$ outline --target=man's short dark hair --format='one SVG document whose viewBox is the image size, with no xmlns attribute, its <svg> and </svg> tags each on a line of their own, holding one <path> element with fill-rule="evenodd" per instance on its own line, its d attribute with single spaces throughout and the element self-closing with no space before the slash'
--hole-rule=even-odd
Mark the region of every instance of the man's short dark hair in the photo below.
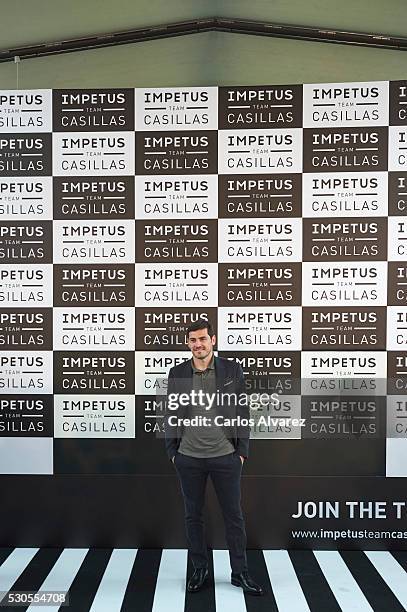
<svg viewBox="0 0 407 612">
<path fill-rule="evenodd" d="M 212 326 L 210 322 L 207 320 L 203 319 L 199 319 L 187 327 L 186 334 L 188 340 L 190 332 L 197 331 L 201 329 L 206 329 L 208 330 L 208 334 L 211 338 L 214 334 L 214 331 Z"/>
</svg>

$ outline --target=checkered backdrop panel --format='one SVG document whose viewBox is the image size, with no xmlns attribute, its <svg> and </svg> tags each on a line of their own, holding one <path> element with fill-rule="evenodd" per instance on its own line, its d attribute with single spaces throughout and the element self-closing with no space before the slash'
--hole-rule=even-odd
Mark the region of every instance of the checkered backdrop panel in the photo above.
<svg viewBox="0 0 407 612">
<path fill-rule="evenodd" d="M 252 427 L 253 473 L 304 475 L 350 475 L 406 476 L 407 456 L 404 391 L 407 381 L 407 213 L 407 82 L 382 82 L 146 89 L 0 91 L 0 361 L 0 470 L 2 474 L 160 473 L 166 461 L 161 438 L 163 407 L 156 394 L 164 390 L 168 368 L 190 357 L 185 345 L 185 328 L 199 317 L 210 319 L 217 333 L 217 354 L 241 362 L 251 392 L 282 392 L 285 402 L 261 409 L 265 421 Z"/>
</svg>

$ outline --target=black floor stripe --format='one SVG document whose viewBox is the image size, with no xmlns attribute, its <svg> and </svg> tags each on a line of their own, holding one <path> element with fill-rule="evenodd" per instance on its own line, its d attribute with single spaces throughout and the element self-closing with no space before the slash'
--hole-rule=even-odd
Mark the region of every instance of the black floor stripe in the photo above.
<svg viewBox="0 0 407 612">
<path fill-rule="evenodd" d="M 9 548 L 3 547 L 5 548 L 0 548 L 0 565 L 4 562 L 15 548 L 13 547 L 7 547 Z"/>
<path fill-rule="evenodd" d="M 38 591 L 50 572 L 52 568 L 62 552 L 63 548 L 40 548 L 29 563 L 14 583 L 10 591 Z M 14 612 L 17 610 L 20 612 L 25 612 L 31 603 L 24 606 L 1 606 L 0 608 L 1 612 Z"/>
<path fill-rule="evenodd" d="M 255 596 L 245 594 L 246 607 L 248 612 L 277 612 L 278 609 L 271 585 L 263 553 L 261 550 L 247 550 L 247 557 L 249 573 L 253 580 L 263 588 L 264 594 L 263 596 Z"/>
<path fill-rule="evenodd" d="M 157 579 L 162 553 L 162 549 L 139 549 L 130 575 L 128 584 L 120 612 L 151 612 L 156 587 Z"/>
<path fill-rule="evenodd" d="M 73 612 L 88 612 L 91 606 L 112 552 L 111 548 L 107 549 L 90 549 L 86 555 L 75 577 L 69 590 L 69 605 L 66 609 Z M 62 612 L 65 609 L 61 608 Z"/>
<path fill-rule="evenodd" d="M 288 552 L 309 607 L 312 612 L 341 612 L 341 609 L 312 551 L 304 550 L 293 550 Z"/>
<path fill-rule="evenodd" d="M 372 608 L 375 610 L 390 612 L 404 612 L 404 608 L 400 603 L 363 551 L 339 551 L 342 557 L 347 566 Z"/>
<path fill-rule="evenodd" d="M 396 559 L 406 572 L 407 572 L 407 551 L 391 551 L 391 553 L 395 559 Z"/>
<path fill-rule="evenodd" d="M 214 572 L 213 561 L 213 554 L 211 550 L 208 550 L 208 564 L 209 576 L 202 590 L 197 593 L 190 593 L 185 589 L 185 601 L 184 612 L 215 612 L 216 608 L 215 597 Z M 189 553 L 188 554 L 186 581 L 190 578 L 194 571 L 193 565 Z"/>
</svg>

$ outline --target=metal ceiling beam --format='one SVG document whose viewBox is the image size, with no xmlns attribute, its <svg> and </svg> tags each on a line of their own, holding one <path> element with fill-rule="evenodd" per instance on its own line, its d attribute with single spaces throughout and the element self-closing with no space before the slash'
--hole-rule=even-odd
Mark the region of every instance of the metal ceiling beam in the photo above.
<svg viewBox="0 0 407 612">
<path fill-rule="evenodd" d="M 27 59 L 46 56 L 142 42 L 211 31 L 229 32 L 242 34 L 294 39 L 318 42 L 345 44 L 403 51 L 407 50 L 407 38 L 377 34 L 362 33 L 312 27 L 270 23 L 229 18 L 213 17 L 209 18 L 163 25 L 140 28 L 131 30 L 90 36 L 59 41 L 41 43 L 8 49 L 0 50 L 0 62 L 14 61 L 16 57 Z"/>
</svg>

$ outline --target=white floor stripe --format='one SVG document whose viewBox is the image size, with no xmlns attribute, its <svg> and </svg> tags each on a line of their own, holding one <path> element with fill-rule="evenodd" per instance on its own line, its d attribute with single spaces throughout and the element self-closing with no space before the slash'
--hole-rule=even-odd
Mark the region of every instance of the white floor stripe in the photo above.
<svg viewBox="0 0 407 612">
<path fill-rule="evenodd" d="M 137 552 L 137 549 L 114 549 L 104 573 L 100 584 L 89 612 L 120 612 L 128 583 Z"/>
<path fill-rule="evenodd" d="M 398 562 L 388 551 L 364 551 L 366 555 L 397 598 L 406 610 L 407 608 L 407 586 L 406 573 L 402 566 Z"/>
<path fill-rule="evenodd" d="M 37 548 L 15 548 L 5 560 L 0 567 L 0 591 L 9 591 L 15 582 L 35 555 L 39 549 Z"/>
<path fill-rule="evenodd" d="M 264 550 L 263 552 L 271 584 L 278 609 L 283 612 L 287 610 L 295 612 L 310 612 L 310 610 L 288 553 L 286 550 Z"/>
<path fill-rule="evenodd" d="M 231 571 L 229 558 L 229 554 L 227 550 L 213 550 L 214 577 L 215 585 L 215 597 L 216 611 L 223 612 L 230 610 L 234 612 L 247 612 L 244 595 L 242 589 L 231 584 Z"/>
<path fill-rule="evenodd" d="M 169 549 L 163 549 L 157 580 L 152 610 L 152 612 L 183 612 L 185 601 L 187 558 L 187 550 Z"/>
<path fill-rule="evenodd" d="M 369 604 L 363 593 L 340 555 L 337 551 L 327 551 L 313 551 L 314 554 L 337 601 L 343 612 L 374 612 Z"/>
<path fill-rule="evenodd" d="M 68 591 L 89 549 L 73 549 L 65 548 L 62 552 L 45 580 L 42 584 L 39 590 L 44 591 Z M 44 612 L 45 608 L 47 612 L 56 612 L 60 609 L 61 605 L 54 605 L 45 607 L 42 605 L 36 605 L 32 604 L 27 608 L 27 612 Z M 66 606 L 63 606 L 61 610 L 70 609 Z"/>
</svg>

